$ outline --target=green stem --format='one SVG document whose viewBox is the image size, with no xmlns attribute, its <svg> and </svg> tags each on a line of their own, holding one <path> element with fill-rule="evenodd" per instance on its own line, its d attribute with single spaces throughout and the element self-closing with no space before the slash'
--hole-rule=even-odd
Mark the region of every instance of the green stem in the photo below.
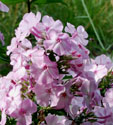
<svg viewBox="0 0 113 125">
<path fill-rule="evenodd" d="M 84 1 L 85 0 L 81 0 L 82 4 L 87 15 L 92 26 L 98 41 L 103 50 L 105 50 L 105 48 L 99 36 L 98 32 L 97 32 L 94 24 L 89 13 L 86 5 Z"/>
<path fill-rule="evenodd" d="M 30 0 L 27 0 L 28 9 L 28 13 L 30 13 L 31 9 L 30 8 Z"/>
</svg>

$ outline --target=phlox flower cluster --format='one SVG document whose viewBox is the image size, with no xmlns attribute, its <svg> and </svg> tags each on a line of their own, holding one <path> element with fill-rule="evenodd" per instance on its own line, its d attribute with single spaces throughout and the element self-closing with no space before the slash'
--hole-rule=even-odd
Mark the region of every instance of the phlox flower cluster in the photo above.
<svg viewBox="0 0 113 125">
<path fill-rule="evenodd" d="M 28 125 L 33 124 L 33 119 L 32 117 L 35 112 L 37 121 L 41 125 L 74 125 L 78 124 L 85 125 L 113 125 L 113 101 L 112 72 L 112 68 L 113 64 L 110 59 L 110 58 L 105 55 L 101 55 L 95 58 L 96 59 L 91 59 L 89 56 L 90 51 L 86 47 L 88 43 L 88 35 L 83 26 L 79 26 L 76 28 L 71 24 L 69 22 L 65 28 L 60 20 L 54 20 L 52 17 L 46 16 L 41 17 L 41 13 L 39 11 L 36 15 L 32 12 L 24 15 L 24 16 L 18 27 L 15 31 L 15 37 L 11 41 L 11 45 L 7 47 L 7 55 L 10 55 L 10 63 L 12 66 L 12 71 L 8 73 L 8 75 L 0 78 L 0 108 L 2 115 L 1 124 L 5 125 L 8 116 L 15 119 L 17 121 L 17 125 Z M 106 78 L 108 78 L 111 80 L 106 82 Z M 57 112 L 62 112 L 61 114 Z"/>
</svg>

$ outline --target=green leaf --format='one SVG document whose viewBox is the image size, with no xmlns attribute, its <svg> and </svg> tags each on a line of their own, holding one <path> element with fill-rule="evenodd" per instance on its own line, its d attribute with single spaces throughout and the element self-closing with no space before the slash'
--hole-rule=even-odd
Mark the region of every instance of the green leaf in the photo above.
<svg viewBox="0 0 113 125">
<path fill-rule="evenodd" d="M 32 2 L 39 4 L 43 4 L 56 3 L 60 3 L 65 4 L 64 0 L 33 0 Z"/>
<path fill-rule="evenodd" d="M 70 75 L 71 76 L 66 75 L 63 77 L 63 80 L 68 80 L 74 78 Z"/>
<path fill-rule="evenodd" d="M 6 55 L 6 47 L 4 47 L 0 46 L 0 63 L 5 63 L 3 62 L 8 63 L 10 63 L 10 59 L 9 56 Z"/>
<path fill-rule="evenodd" d="M 5 57 L 0 55 L 0 63 L 4 62 L 9 63 L 10 60 L 9 59 Z"/>
<path fill-rule="evenodd" d="M 16 125 L 16 120 L 15 119 L 8 116 L 7 115 L 7 120 L 6 125 Z"/>
<path fill-rule="evenodd" d="M 22 2 L 26 2 L 28 0 L 1 0 L 3 3 L 8 4 L 16 4 Z"/>
<path fill-rule="evenodd" d="M 2 64 L 2 66 L 0 63 L 0 75 L 5 76 L 12 70 L 12 67 L 10 65 L 6 64 Z"/>
</svg>

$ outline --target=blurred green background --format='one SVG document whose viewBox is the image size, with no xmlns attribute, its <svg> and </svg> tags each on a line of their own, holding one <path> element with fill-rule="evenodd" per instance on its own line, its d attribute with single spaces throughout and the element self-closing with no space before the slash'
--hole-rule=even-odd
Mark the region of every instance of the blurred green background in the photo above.
<svg viewBox="0 0 113 125">
<path fill-rule="evenodd" d="M 87 47 L 91 52 L 90 51 L 90 56 L 93 57 L 97 56 L 103 53 L 111 57 L 112 59 L 113 54 L 113 50 L 112 52 L 113 46 L 113 0 L 32 0 L 31 9 L 31 11 L 35 13 L 39 10 L 43 15 L 47 15 L 52 16 L 55 20 L 60 19 L 63 23 L 65 26 L 68 21 L 77 27 L 79 25 L 83 25 L 88 33 L 89 35 L 89 43 Z M 27 0 L 20 0 L 20 2 L 21 3 L 10 3 L 11 0 L 0 0 L 2 1 L 6 1 L 8 8 L 9 6 L 10 11 L 7 13 L 0 12 L 0 31 L 4 34 L 5 38 L 6 46 L 4 46 L 4 48 L 0 43 L 0 64 L 2 64 L 2 68 L 0 65 L 0 74 L 4 75 L 8 72 L 10 68 L 9 63 L 9 59 L 6 55 L 6 47 L 8 44 L 9 46 L 12 37 L 14 37 L 14 32 L 22 18 L 25 13 L 28 12 Z M 21 2 L 21 1 L 23 1 L 25 2 Z"/>
</svg>

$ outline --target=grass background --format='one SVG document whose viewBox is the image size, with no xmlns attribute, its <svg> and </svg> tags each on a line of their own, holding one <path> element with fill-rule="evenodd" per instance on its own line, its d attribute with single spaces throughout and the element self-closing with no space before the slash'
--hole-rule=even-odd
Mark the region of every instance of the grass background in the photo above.
<svg viewBox="0 0 113 125">
<path fill-rule="evenodd" d="M 111 57 L 112 59 L 113 53 L 113 5 L 113 0 L 64 0 L 64 4 L 60 3 L 39 4 L 31 4 L 31 11 L 35 13 L 38 11 L 40 11 L 43 17 L 43 15 L 47 15 L 52 16 L 55 20 L 60 19 L 63 23 L 65 26 L 68 21 L 77 27 L 79 25 L 83 25 L 88 33 L 89 35 L 89 43 L 87 47 L 91 52 L 90 53 L 91 57 L 94 57 L 99 55 L 103 53 Z M 22 18 L 25 13 L 28 12 L 28 8 L 26 3 L 25 2 L 14 5 L 8 5 L 10 11 L 7 13 L 0 12 L 0 31 L 4 34 L 5 38 L 6 45 L 3 47 L 0 43 L 0 74 L 5 75 L 7 74 L 10 69 L 9 62 L 9 57 L 6 56 L 6 48 L 8 44 L 9 46 L 12 37 L 14 37 L 14 32 Z M 87 11 L 86 13 L 84 6 L 86 7 Z M 82 2 L 84 1 L 85 3 Z M 90 15 L 90 20 L 89 18 Z"/>
</svg>

